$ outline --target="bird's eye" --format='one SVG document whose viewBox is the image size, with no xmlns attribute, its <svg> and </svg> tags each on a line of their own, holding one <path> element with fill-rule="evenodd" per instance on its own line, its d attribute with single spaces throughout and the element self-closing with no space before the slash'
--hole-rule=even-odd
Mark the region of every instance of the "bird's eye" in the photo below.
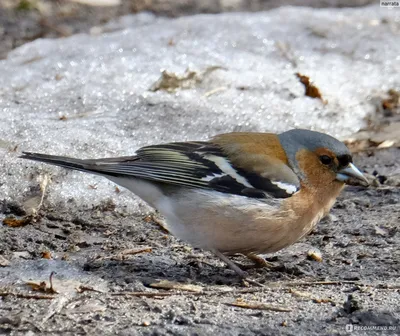
<svg viewBox="0 0 400 336">
<path fill-rule="evenodd" d="M 320 160 L 324 165 L 328 165 L 332 163 L 332 158 L 326 155 L 322 155 L 321 157 L 320 155 Z"/>
</svg>

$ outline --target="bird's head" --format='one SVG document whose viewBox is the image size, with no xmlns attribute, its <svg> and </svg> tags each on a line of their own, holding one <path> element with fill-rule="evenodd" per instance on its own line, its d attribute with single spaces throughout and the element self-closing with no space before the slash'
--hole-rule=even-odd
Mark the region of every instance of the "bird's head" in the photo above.
<svg viewBox="0 0 400 336">
<path fill-rule="evenodd" d="M 279 138 L 288 158 L 290 166 L 301 179 L 311 183 L 320 183 L 328 184 L 334 181 L 354 185 L 368 186 L 369 184 L 367 179 L 353 163 L 352 156 L 348 148 L 340 141 L 329 135 L 313 131 L 301 129 L 295 129 L 279 134 Z"/>
</svg>

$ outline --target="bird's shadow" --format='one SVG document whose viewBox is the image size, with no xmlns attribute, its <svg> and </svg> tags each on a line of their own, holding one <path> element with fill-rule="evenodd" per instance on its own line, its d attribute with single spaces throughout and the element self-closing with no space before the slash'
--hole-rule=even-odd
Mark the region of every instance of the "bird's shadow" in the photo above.
<svg viewBox="0 0 400 336">
<path fill-rule="evenodd" d="M 206 258 L 206 260 L 201 260 L 204 258 L 191 258 L 191 257 L 175 260 L 170 255 L 143 255 L 127 260 L 105 260 L 100 263 L 88 261 L 84 266 L 85 271 L 93 272 L 110 283 L 118 284 L 121 287 L 131 287 L 132 283 L 140 283 L 147 287 L 162 280 L 167 280 L 173 282 L 198 284 L 205 286 L 213 286 L 217 285 L 232 286 L 243 286 L 243 280 L 233 271 L 221 263 L 216 259 Z M 302 275 L 289 272 L 285 269 L 270 270 L 266 268 L 249 269 L 249 277 L 261 282 L 289 280 L 293 278 L 300 279 Z"/>
<path fill-rule="evenodd" d="M 186 283 L 194 283 L 206 285 L 232 285 L 241 283 L 240 277 L 230 270 L 222 266 L 206 264 L 199 261 L 175 261 L 171 258 L 167 256 L 140 256 L 127 260 L 114 261 L 110 260 L 104 261 L 101 264 L 88 261 L 84 266 L 85 271 L 94 272 L 101 276 L 104 280 L 124 286 L 136 281 L 140 281 L 143 285 L 148 286 L 153 283 L 163 280 Z"/>
</svg>

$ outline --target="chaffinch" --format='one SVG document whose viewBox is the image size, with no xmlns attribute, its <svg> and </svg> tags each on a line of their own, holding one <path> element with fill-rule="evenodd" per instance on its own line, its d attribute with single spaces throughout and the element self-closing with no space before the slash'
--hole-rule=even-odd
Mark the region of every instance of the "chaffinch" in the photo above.
<svg viewBox="0 0 400 336">
<path fill-rule="evenodd" d="M 212 251 L 243 278 L 247 274 L 228 258 L 228 254 L 241 253 L 257 261 L 257 254 L 275 252 L 296 242 L 309 233 L 328 212 L 346 183 L 368 186 L 368 181 L 352 162 L 352 155 L 344 144 L 331 136 L 314 131 L 295 129 L 278 134 L 266 133 L 231 133 L 219 135 L 209 141 L 181 142 L 149 146 L 139 149 L 134 156 L 99 159 L 80 159 L 25 152 L 22 158 L 39 161 L 59 166 L 101 175 L 130 190 L 160 212 L 164 217 L 171 233 L 195 246 Z"/>
</svg>

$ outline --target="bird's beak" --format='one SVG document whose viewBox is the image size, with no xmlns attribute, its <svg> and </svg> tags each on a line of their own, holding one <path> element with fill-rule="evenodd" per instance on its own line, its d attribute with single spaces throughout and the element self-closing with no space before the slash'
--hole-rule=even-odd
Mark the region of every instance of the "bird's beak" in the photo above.
<svg viewBox="0 0 400 336">
<path fill-rule="evenodd" d="M 339 170 L 336 176 L 336 179 L 351 185 L 358 185 L 365 186 L 365 187 L 369 186 L 369 183 L 367 179 L 355 165 L 351 163 L 348 163 L 350 164 L 346 167 Z"/>
</svg>

